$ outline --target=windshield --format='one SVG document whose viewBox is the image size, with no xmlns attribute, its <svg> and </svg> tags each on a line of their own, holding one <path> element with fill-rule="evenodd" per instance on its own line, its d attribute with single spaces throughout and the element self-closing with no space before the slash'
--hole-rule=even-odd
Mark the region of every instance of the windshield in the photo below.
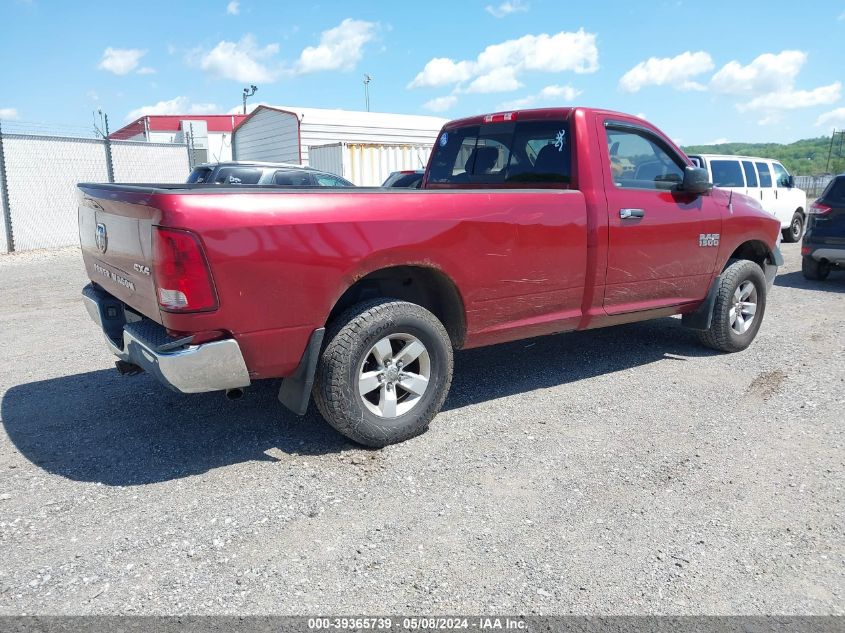
<svg viewBox="0 0 845 633">
<path fill-rule="evenodd" d="M 523 185 L 567 188 L 571 182 L 571 145 L 568 121 L 556 119 L 544 120 L 508 122 L 469 126 L 444 130 L 439 136 L 431 162 L 428 186 L 438 188 L 475 184 L 489 187 Z"/>
</svg>

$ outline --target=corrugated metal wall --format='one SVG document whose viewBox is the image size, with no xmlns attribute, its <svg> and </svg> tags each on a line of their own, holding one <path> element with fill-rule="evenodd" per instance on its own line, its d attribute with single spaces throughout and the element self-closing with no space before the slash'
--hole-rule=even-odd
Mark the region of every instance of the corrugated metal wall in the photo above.
<svg viewBox="0 0 845 633">
<path fill-rule="evenodd" d="M 309 147 L 310 165 L 315 168 L 337 174 L 360 186 L 380 186 L 389 175 L 395 171 L 424 169 L 433 145 L 406 145 L 334 143 L 327 145 Z"/>
<path fill-rule="evenodd" d="M 262 108 L 237 129 L 234 135 L 233 147 L 235 160 L 248 161 L 281 162 L 300 164 L 299 136 L 297 118 L 293 114 Z"/>
<path fill-rule="evenodd" d="M 341 143 L 368 145 L 411 145 L 432 146 L 445 120 L 433 117 L 350 111 L 294 108 L 288 113 L 261 106 L 234 131 L 235 160 L 245 160 L 298 163 L 301 150 L 301 164 L 315 166 L 309 162 L 309 147 Z M 301 141 L 301 149 L 296 144 L 297 133 Z"/>
</svg>

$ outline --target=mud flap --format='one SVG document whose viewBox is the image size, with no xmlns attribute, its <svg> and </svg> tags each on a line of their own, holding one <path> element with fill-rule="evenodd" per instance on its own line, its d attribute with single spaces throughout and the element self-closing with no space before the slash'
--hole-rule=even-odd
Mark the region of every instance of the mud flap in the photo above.
<svg viewBox="0 0 845 633">
<path fill-rule="evenodd" d="M 325 333 L 325 328 L 318 328 L 312 333 L 299 365 L 293 375 L 282 380 L 278 395 L 278 399 L 284 406 L 297 415 L 305 415 L 309 404 L 317 366 Z"/>
<path fill-rule="evenodd" d="M 705 299 L 699 307 L 693 312 L 682 315 L 682 325 L 688 328 L 698 330 L 707 330 L 711 327 L 713 310 L 721 281 L 721 275 L 719 275 L 713 281 Z"/>
</svg>

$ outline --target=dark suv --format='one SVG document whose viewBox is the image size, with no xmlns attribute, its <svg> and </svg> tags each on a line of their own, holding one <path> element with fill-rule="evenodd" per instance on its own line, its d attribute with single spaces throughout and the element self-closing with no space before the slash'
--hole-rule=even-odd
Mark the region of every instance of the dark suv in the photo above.
<svg viewBox="0 0 845 633">
<path fill-rule="evenodd" d="M 807 279 L 823 281 L 834 267 L 845 267 L 845 174 L 841 174 L 832 179 L 821 196 L 809 208 L 807 228 L 802 242 L 802 272 Z"/>
</svg>

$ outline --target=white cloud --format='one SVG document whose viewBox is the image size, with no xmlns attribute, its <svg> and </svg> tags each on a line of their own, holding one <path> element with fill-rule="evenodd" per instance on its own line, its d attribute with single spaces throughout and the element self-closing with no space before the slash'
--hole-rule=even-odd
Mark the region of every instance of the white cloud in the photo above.
<svg viewBox="0 0 845 633">
<path fill-rule="evenodd" d="M 157 71 L 154 68 L 150 67 L 143 67 L 139 69 L 138 68 L 137 74 L 144 75 L 156 74 Z"/>
<path fill-rule="evenodd" d="M 408 86 L 409 88 L 426 87 L 437 87 L 461 82 L 470 78 L 473 73 L 472 63 L 464 61 L 460 62 L 455 62 L 448 58 L 433 58 L 427 63 L 423 69 Z"/>
<path fill-rule="evenodd" d="M 530 71 L 556 73 L 570 71 L 577 73 L 591 73 L 598 70 L 598 50 L 596 44 L 596 35 L 580 29 L 577 33 L 563 31 L 555 34 L 525 35 L 519 38 L 488 46 L 473 60 L 456 61 L 449 58 L 432 58 L 409 84 L 407 88 L 434 87 L 460 83 L 473 79 L 480 82 L 472 89 L 477 92 L 494 85 L 492 79 L 508 76 L 510 88 L 519 83 L 518 76 L 521 72 Z"/>
<path fill-rule="evenodd" d="M 230 15 L 239 15 L 240 11 L 240 2 L 237 0 L 231 0 L 227 5 L 226 9 L 226 13 Z"/>
<path fill-rule="evenodd" d="M 828 126 L 832 125 L 838 128 L 845 127 L 845 107 L 841 107 L 822 114 L 817 119 L 815 125 L 818 126 Z M 0 118 L 3 118 L 1 114 Z"/>
<path fill-rule="evenodd" d="M 267 83 L 275 81 L 282 72 L 275 58 L 279 51 L 279 45 L 275 43 L 260 47 L 253 36 L 248 34 L 243 37 L 239 42 L 221 41 L 212 50 L 207 52 L 199 50 L 192 52 L 189 56 L 189 62 L 218 77 L 246 83 Z"/>
<path fill-rule="evenodd" d="M 346 18 L 337 26 L 322 32 L 319 45 L 314 47 L 310 46 L 303 50 L 295 67 L 296 72 L 301 74 L 320 71 L 333 70 L 352 70 L 362 58 L 364 45 L 374 38 L 378 28 L 378 24 L 365 21 Z"/>
<path fill-rule="evenodd" d="M 443 112 L 448 110 L 454 106 L 458 102 L 458 97 L 452 95 L 434 98 L 428 101 L 422 107 L 433 112 Z"/>
<path fill-rule="evenodd" d="M 190 114 L 208 114 L 219 112 L 218 105 L 211 103 L 201 103 L 191 104 L 189 98 L 182 96 L 178 96 L 170 100 L 157 102 L 156 104 L 139 107 L 129 112 L 126 117 L 126 121 L 131 121 L 146 115 L 167 115 Z"/>
<path fill-rule="evenodd" d="M 802 90 L 786 89 L 761 95 L 746 103 L 740 104 L 736 107 L 741 111 L 761 111 L 768 112 L 797 109 L 814 106 L 832 104 L 840 99 L 842 84 L 837 82 L 811 90 Z"/>
<path fill-rule="evenodd" d="M 491 70 L 489 73 L 480 76 L 473 80 L 467 88 L 465 92 L 472 93 L 484 93 L 507 92 L 519 89 L 523 86 L 516 77 L 516 70 L 512 67 L 505 66 Z"/>
<path fill-rule="evenodd" d="M 140 59 L 148 52 L 146 50 L 134 49 L 119 49 L 107 47 L 98 66 L 99 69 L 108 71 L 118 75 L 125 75 L 133 71 L 139 64 Z"/>
<path fill-rule="evenodd" d="M 500 104 L 497 109 L 504 110 L 513 110 L 548 105 L 564 106 L 571 102 L 583 92 L 571 86 L 551 85 L 543 88 L 539 93 Z"/>
<path fill-rule="evenodd" d="M 845 21 L 845 11 L 843 11 L 837 18 L 838 21 Z"/>
<path fill-rule="evenodd" d="M 715 139 L 708 142 L 704 143 L 704 145 L 719 145 L 726 144 L 730 142 L 727 138 L 721 137 L 716 139 Z"/>
<path fill-rule="evenodd" d="M 636 65 L 624 74 L 619 82 L 619 87 L 625 92 L 636 92 L 645 86 L 654 85 L 659 86 L 668 85 L 685 90 L 704 90 L 702 84 L 692 81 L 693 77 L 712 70 L 714 66 L 711 56 L 706 52 L 702 51 L 694 52 L 687 51 L 674 57 L 668 58 L 659 58 L 653 57 Z"/>
<path fill-rule="evenodd" d="M 486 5 L 485 10 L 496 18 L 502 18 L 513 13 L 528 11 L 529 5 L 521 0 L 507 0 L 497 5 Z"/>
<path fill-rule="evenodd" d="M 0 108 L 0 119 L 5 120 L 14 120 L 19 118 L 19 111 L 15 108 Z"/>
<path fill-rule="evenodd" d="M 796 50 L 786 50 L 777 54 L 767 53 L 760 55 L 747 65 L 743 65 L 736 61 L 732 61 L 724 65 L 710 80 L 710 86 L 713 91 L 720 93 L 742 95 L 756 95 L 792 87 L 796 78 L 807 59 L 806 53 Z"/>
</svg>

